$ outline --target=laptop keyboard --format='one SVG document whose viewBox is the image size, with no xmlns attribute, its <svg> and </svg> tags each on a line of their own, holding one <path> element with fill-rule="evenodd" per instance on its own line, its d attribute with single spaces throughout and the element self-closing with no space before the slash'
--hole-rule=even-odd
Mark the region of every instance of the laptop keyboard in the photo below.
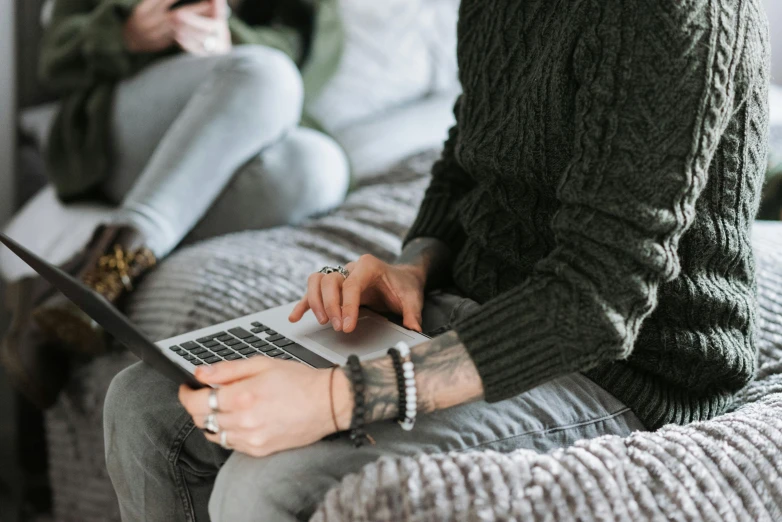
<svg viewBox="0 0 782 522">
<path fill-rule="evenodd" d="M 253 322 L 249 330 L 242 328 L 233 328 L 226 331 L 216 332 L 204 337 L 177 345 L 170 346 L 169 349 L 195 366 L 208 365 L 223 361 L 229 361 L 262 356 L 307 363 L 317 368 L 325 362 L 328 366 L 329 362 L 291 340 L 286 338 L 259 322 Z"/>
</svg>

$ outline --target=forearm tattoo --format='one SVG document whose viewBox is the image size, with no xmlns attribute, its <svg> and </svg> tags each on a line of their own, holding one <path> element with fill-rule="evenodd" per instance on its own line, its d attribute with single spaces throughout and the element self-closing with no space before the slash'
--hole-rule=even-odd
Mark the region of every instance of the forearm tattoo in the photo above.
<svg viewBox="0 0 782 522">
<path fill-rule="evenodd" d="M 423 267 L 428 287 L 437 287 L 441 281 L 443 275 L 450 272 L 449 268 L 452 261 L 452 254 L 449 247 L 443 242 L 437 239 L 431 238 L 416 238 L 408 243 L 400 255 L 394 263 L 398 265 L 415 265 Z"/>
<path fill-rule="evenodd" d="M 418 392 L 417 397 L 418 412 L 423 414 L 457 405 L 483 399 L 483 389 L 479 374 L 468 353 L 455 332 L 451 331 L 429 341 L 416 346 L 411 351 L 411 357 L 415 367 Z M 397 418 L 399 397 L 393 363 L 386 357 L 364 364 L 366 380 L 365 402 L 368 422 Z"/>
</svg>

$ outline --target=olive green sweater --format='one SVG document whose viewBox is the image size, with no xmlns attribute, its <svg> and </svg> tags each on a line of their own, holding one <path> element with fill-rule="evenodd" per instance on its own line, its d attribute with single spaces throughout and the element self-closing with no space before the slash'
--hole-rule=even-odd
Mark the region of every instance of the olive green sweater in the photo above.
<svg viewBox="0 0 782 522">
<path fill-rule="evenodd" d="M 627 0 L 462 0 L 459 24 L 459 67 L 464 92 L 455 109 L 457 119 L 409 237 L 438 237 L 456 252 L 453 281 L 467 295 L 482 303 L 480 311 L 453 326 L 479 369 L 489 402 L 508 398 L 569 372 L 582 372 L 629 406 L 649 428 L 710 418 L 725 410 L 733 394 L 751 380 L 755 367 L 756 290 L 750 232 L 766 167 L 769 62 L 768 30 L 761 0 L 696 0 L 692 2 Z"/>
<path fill-rule="evenodd" d="M 44 36 L 40 59 L 40 74 L 43 84 L 62 95 L 61 107 L 52 129 L 47 152 L 47 170 L 60 198 L 65 201 L 101 196 L 99 189 L 111 169 L 110 109 L 116 84 L 158 60 L 179 51 L 174 49 L 160 53 L 133 54 L 125 50 L 122 33 L 125 21 L 140 0 L 58 0 L 55 4 L 51 22 Z M 302 35 L 303 28 L 274 24 L 267 26 L 249 26 L 235 16 L 230 17 L 229 24 L 234 44 L 255 44 L 269 46 L 283 51 L 301 67 L 306 97 L 314 96 L 335 71 L 341 57 L 343 34 L 336 0 L 306 0 L 313 2 L 315 17 L 313 34 Z M 310 43 L 308 53 L 304 51 L 304 38 Z"/>
</svg>

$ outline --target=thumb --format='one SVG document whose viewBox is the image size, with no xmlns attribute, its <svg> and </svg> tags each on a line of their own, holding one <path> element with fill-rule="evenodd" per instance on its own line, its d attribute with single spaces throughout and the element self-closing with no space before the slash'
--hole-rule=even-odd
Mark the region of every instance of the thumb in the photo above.
<svg viewBox="0 0 782 522">
<path fill-rule="evenodd" d="M 269 362 L 266 357 L 254 357 L 248 360 L 223 362 L 208 366 L 200 366 L 196 369 L 195 376 L 200 381 L 209 384 L 225 384 L 253 377 L 266 368 Z"/>
<path fill-rule="evenodd" d="M 228 17 L 229 7 L 228 9 L 227 0 L 210 0 L 211 7 L 211 11 L 210 16 L 215 19 L 224 19 Z"/>
<path fill-rule="evenodd" d="M 403 325 L 406 329 L 422 332 L 422 304 L 416 299 L 406 299 L 402 305 L 402 313 Z"/>
</svg>

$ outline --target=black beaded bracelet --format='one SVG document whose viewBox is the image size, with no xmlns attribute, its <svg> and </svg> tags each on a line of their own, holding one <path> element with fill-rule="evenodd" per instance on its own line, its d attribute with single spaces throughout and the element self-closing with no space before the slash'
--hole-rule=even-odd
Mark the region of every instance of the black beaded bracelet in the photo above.
<svg viewBox="0 0 782 522">
<path fill-rule="evenodd" d="M 365 423 L 365 377 L 359 359 L 356 355 L 350 355 L 347 360 L 348 375 L 354 394 L 354 406 L 350 428 L 350 438 L 353 444 L 357 448 L 362 447 L 367 439 L 366 433 L 364 429 Z"/>
<path fill-rule="evenodd" d="M 391 357 L 396 376 L 398 389 L 398 411 L 397 422 L 402 422 L 405 420 L 406 404 L 405 381 L 403 370 L 403 365 L 400 352 L 395 348 L 390 348 L 387 353 Z"/>
</svg>

